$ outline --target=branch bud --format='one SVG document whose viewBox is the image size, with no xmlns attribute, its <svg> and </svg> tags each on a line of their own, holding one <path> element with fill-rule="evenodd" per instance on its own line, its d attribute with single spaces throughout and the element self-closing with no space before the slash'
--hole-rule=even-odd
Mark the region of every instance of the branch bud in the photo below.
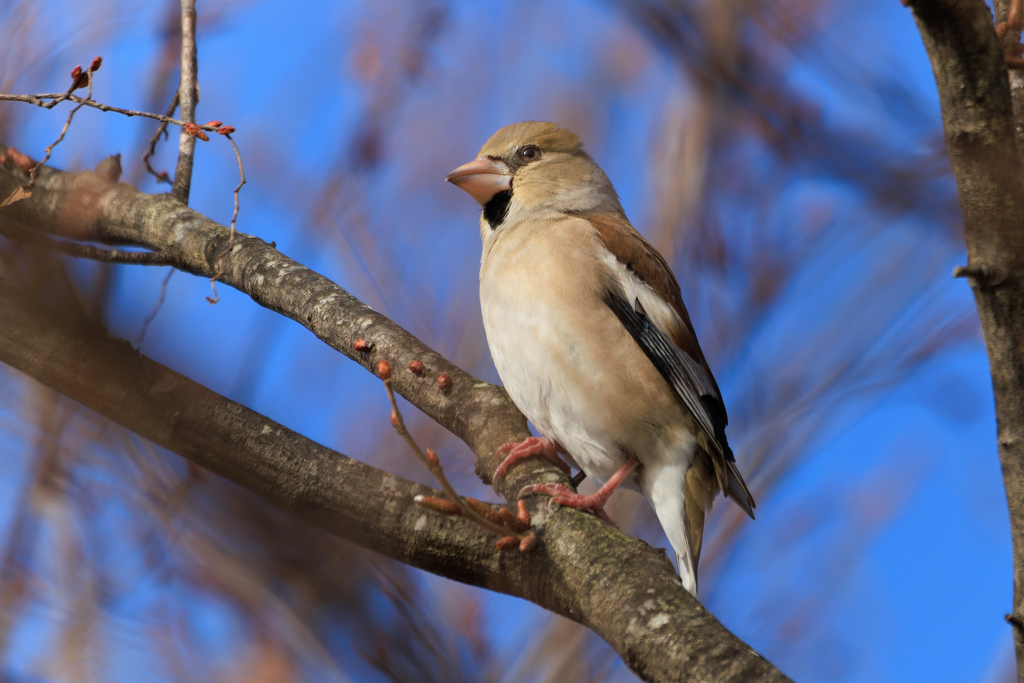
<svg viewBox="0 0 1024 683">
<path fill-rule="evenodd" d="M 495 548 L 499 551 L 506 551 L 511 550 L 521 545 L 521 541 L 514 536 L 508 536 L 502 538 L 495 543 Z"/>
<path fill-rule="evenodd" d="M 422 495 L 418 495 L 414 497 L 414 502 L 421 506 L 444 514 L 457 516 L 462 514 L 459 506 L 451 501 Z"/>
<path fill-rule="evenodd" d="M 88 75 L 82 71 L 81 66 L 77 65 L 71 72 L 72 84 L 72 90 L 75 90 L 84 87 L 88 84 Z"/>
<path fill-rule="evenodd" d="M 535 534 L 531 533 L 521 539 L 519 546 L 520 552 L 525 553 L 532 551 L 535 547 L 537 543 L 537 538 Z"/>
<path fill-rule="evenodd" d="M 386 381 L 391 379 L 391 368 L 389 362 L 385 359 L 381 359 L 378 364 L 378 368 L 377 368 L 379 377 L 383 380 Z"/>
<path fill-rule="evenodd" d="M 528 527 L 532 526 L 532 521 L 525 502 L 524 500 L 519 500 L 517 506 L 518 519 Z"/>
<path fill-rule="evenodd" d="M 478 514 L 487 519 L 491 522 L 498 525 L 502 525 L 502 517 L 490 507 L 477 499 L 470 497 L 466 497 L 466 501 L 473 510 Z"/>
<path fill-rule="evenodd" d="M 209 137 L 197 124 L 189 122 L 184 124 L 183 129 L 186 134 L 193 137 L 196 137 L 204 141 L 208 141 Z"/>
<path fill-rule="evenodd" d="M 520 533 L 524 532 L 528 529 L 528 525 L 524 524 L 518 517 L 505 508 L 499 508 L 498 512 L 503 524 L 514 532 Z"/>
</svg>

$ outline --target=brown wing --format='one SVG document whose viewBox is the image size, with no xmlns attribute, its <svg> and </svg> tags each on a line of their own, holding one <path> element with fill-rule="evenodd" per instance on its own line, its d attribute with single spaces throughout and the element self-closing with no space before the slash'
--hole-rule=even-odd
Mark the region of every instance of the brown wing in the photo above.
<svg viewBox="0 0 1024 683">
<path fill-rule="evenodd" d="M 627 270 L 617 291 L 608 291 L 606 298 L 608 304 L 670 385 L 678 398 L 690 411 L 702 428 L 707 453 L 720 488 L 753 518 L 754 502 L 735 465 L 735 460 L 724 433 L 728 417 L 718 386 L 701 350 L 683 301 L 677 280 L 661 254 L 641 236 L 622 214 L 605 213 L 586 216 L 606 248 Z"/>
<path fill-rule="evenodd" d="M 720 391 L 700 346 L 681 295 L 681 289 L 672 271 L 660 253 L 636 231 L 623 215 L 604 213 L 586 217 L 596 230 L 606 248 L 621 262 L 630 268 L 642 280 L 647 284 L 672 308 L 678 317 L 679 324 L 669 324 L 665 330 L 678 348 L 695 360 L 705 371 L 713 386 L 715 395 L 720 400 Z M 723 419 L 728 423 L 724 403 L 721 407 Z"/>
</svg>

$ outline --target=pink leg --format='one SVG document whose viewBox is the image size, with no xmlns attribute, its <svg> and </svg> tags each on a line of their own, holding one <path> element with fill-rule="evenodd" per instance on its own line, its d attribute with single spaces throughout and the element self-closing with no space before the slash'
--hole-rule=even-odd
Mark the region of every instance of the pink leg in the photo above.
<svg viewBox="0 0 1024 683">
<path fill-rule="evenodd" d="M 512 465 L 526 458 L 540 455 L 554 463 L 568 475 L 571 473 L 569 466 L 560 459 L 557 454 L 558 447 L 554 442 L 546 438 L 530 437 L 520 442 L 507 443 L 497 450 L 496 455 L 509 451 L 509 455 L 500 463 L 492 478 L 492 485 L 496 487 L 498 480 L 504 477 Z"/>
<path fill-rule="evenodd" d="M 555 502 L 562 506 L 567 506 L 589 511 L 593 513 L 603 520 L 615 526 L 603 509 L 611 495 L 626 477 L 637 465 L 637 461 L 627 460 L 603 486 L 595 493 L 588 495 L 581 495 L 560 484 L 555 483 L 537 484 L 527 486 L 522 489 L 522 493 L 531 492 L 541 492 L 550 495 Z"/>
</svg>

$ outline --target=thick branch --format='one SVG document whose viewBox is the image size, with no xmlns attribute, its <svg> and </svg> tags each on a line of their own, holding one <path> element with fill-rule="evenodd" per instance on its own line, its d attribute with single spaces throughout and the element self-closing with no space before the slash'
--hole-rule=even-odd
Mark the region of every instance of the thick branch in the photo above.
<svg viewBox="0 0 1024 683">
<path fill-rule="evenodd" d="M 1024 346 L 1024 169 L 1017 143 L 1010 89 L 1002 47 L 998 45 L 989 11 L 982 0 L 915 0 L 911 4 L 935 73 L 942 109 L 945 136 L 963 211 L 969 266 L 961 272 L 970 278 L 986 342 L 995 397 L 999 451 L 1009 507 L 1014 551 L 1014 618 L 1024 617 L 1024 355 L 1020 354 Z M 1024 630 L 1014 627 L 1019 677 L 1024 681 Z"/>
<path fill-rule="evenodd" d="M 563 508 L 551 514 L 542 502 L 533 520 L 543 528 L 543 540 L 532 553 L 496 552 L 493 537 L 462 518 L 433 514 L 414 505 L 412 496 L 441 494 L 383 472 L 329 450 L 253 412 L 138 354 L 125 342 L 111 338 L 89 320 L 74 320 L 0 283 L 0 360 L 148 439 L 250 489 L 320 528 L 403 562 L 460 581 L 519 596 L 589 626 L 608 641 L 640 676 L 649 681 L 781 681 L 788 680 L 729 632 L 682 589 L 662 551 L 625 536 L 592 517 Z"/>
<path fill-rule="evenodd" d="M 258 238 L 236 232 L 235 245 L 226 259 L 220 281 L 249 295 L 256 303 L 291 318 L 317 335 L 321 340 L 373 372 L 379 360 L 386 357 L 395 369 L 393 381 L 394 390 L 464 441 L 478 457 L 478 472 L 487 484 L 499 461 L 493 454 L 501 445 L 528 437 L 527 422 L 501 388 L 482 382 L 460 370 L 385 316 L 380 315 L 331 281 L 297 263 Z M 115 184 L 94 173 L 64 173 L 45 166 L 39 172 L 34 195 L 0 210 L 0 220 L 13 220 L 25 228 L 66 238 L 112 245 L 139 245 L 168 256 L 175 268 L 210 279 L 218 272 L 218 258 L 231 238 L 229 229 L 205 218 L 167 195 L 145 195 L 126 184 Z M 502 483 L 502 491 L 508 498 L 533 481 L 529 476 L 562 477 L 560 470 L 543 460 L 532 467 L 514 468 Z M 24 183 L 26 176 L 16 168 L 0 168 L 0 197 Z M 406 368 L 411 360 L 421 360 L 424 371 L 416 375 Z M 440 375 L 447 374 L 452 384 L 445 392 L 437 383 Z M 353 347 L 357 339 L 366 340 L 371 348 L 362 352 Z"/>
</svg>

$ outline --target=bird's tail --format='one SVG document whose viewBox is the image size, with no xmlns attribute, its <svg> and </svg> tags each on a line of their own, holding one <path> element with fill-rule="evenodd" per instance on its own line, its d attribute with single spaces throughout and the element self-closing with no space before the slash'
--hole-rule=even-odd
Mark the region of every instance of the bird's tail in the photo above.
<svg viewBox="0 0 1024 683">
<path fill-rule="evenodd" d="M 703 501 L 704 495 L 691 493 L 690 476 L 687 471 L 694 471 L 682 460 L 671 463 L 645 465 L 641 485 L 644 494 L 654 509 L 676 555 L 678 572 L 684 588 L 697 597 L 697 563 L 699 558 L 704 514 Z M 698 517 L 691 498 L 699 504 L 700 511 Z"/>
</svg>

